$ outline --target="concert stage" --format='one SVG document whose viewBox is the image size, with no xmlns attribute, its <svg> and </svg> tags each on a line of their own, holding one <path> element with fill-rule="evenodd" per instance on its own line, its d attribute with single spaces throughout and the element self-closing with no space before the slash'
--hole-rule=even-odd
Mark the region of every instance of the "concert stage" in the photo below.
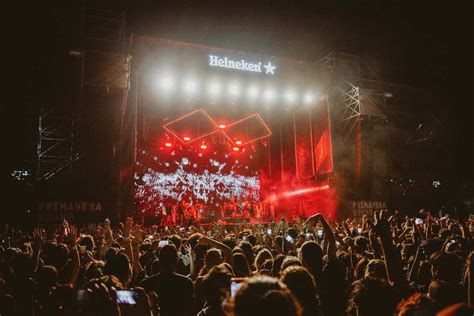
<svg viewBox="0 0 474 316">
<path fill-rule="evenodd" d="M 134 169 L 134 184 L 136 216 L 168 218 L 169 225 L 191 220 L 205 222 L 228 218 L 244 218 L 249 221 L 266 222 L 271 218 L 288 217 L 303 217 L 318 211 L 334 218 L 337 205 L 336 191 L 333 182 L 333 163 L 328 98 L 329 75 L 327 69 L 317 64 L 269 56 L 140 36 L 134 36 L 132 42 L 131 97 L 136 107 L 136 156 Z"/>
</svg>

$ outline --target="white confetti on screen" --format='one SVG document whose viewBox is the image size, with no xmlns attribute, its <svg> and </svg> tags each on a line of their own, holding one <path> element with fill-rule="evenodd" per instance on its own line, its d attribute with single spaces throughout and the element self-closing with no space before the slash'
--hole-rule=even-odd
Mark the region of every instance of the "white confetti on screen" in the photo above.
<svg viewBox="0 0 474 316">
<path fill-rule="evenodd" d="M 255 202 L 259 201 L 260 180 L 257 172 L 250 176 L 241 175 L 234 171 L 237 166 L 219 162 L 213 159 L 209 160 L 208 168 L 213 170 L 204 169 L 203 171 L 196 170 L 196 163 L 191 163 L 189 159 L 185 157 L 172 163 L 176 168 L 171 172 L 153 170 L 152 168 L 146 168 L 143 173 L 135 173 L 135 179 L 139 184 L 136 188 L 135 196 L 140 205 L 139 209 L 144 212 L 155 209 L 165 201 L 178 203 L 182 201 L 186 201 L 190 203 L 211 204 L 218 205 L 221 203 L 232 200 Z M 163 162 L 164 167 L 169 167 L 171 163 Z"/>
</svg>

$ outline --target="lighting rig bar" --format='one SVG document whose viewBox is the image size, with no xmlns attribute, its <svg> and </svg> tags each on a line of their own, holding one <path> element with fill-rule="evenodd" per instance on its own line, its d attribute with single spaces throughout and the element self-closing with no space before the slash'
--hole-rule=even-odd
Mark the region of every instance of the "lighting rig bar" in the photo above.
<svg viewBox="0 0 474 316">
<path fill-rule="evenodd" d="M 195 142 L 199 140 L 217 133 L 220 133 L 228 140 L 232 147 L 239 147 L 243 146 L 248 145 L 262 139 L 269 138 L 272 134 L 271 130 L 261 117 L 260 115 L 256 113 L 242 118 L 222 127 L 204 110 L 204 109 L 200 108 L 195 110 L 181 116 L 163 125 L 163 127 L 166 131 L 168 133 L 173 136 L 179 141 L 183 144 L 190 144 Z M 215 128 L 209 132 L 187 140 L 182 136 L 174 129 L 173 129 L 172 125 L 184 120 L 185 119 L 197 114 L 200 113 L 209 120 L 210 124 Z M 256 119 L 265 131 L 262 135 L 253 138 L 244 142 L 237 143 L 237 141 L 235 141 L 226 133 L 226 129 L 229 129 L 231 127 L 235 127 L 250 119 Z"/>
</svg>

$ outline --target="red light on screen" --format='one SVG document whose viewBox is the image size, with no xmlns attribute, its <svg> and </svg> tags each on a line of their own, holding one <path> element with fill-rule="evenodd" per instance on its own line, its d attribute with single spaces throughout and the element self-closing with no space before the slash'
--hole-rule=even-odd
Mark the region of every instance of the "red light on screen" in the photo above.
<svg viewBox="0 0 474 316">
<path fill-rule="evenodd" d="M 172 147 L 172 144 L 170 142 L 166 142 L 165 145 L 165 147 Z"/>
<path fill-rule="evenodd" d="M 241 145 L 242 143 L 242 141 L 238 140 L 237 139 L 235 143 L 238 145 Z"/>
<path fill-rule="evenodd" d="M 190 141 L 191 138 L 187 136 L 184 136 L 183 139 L 185 141 Z"/>
</svg>

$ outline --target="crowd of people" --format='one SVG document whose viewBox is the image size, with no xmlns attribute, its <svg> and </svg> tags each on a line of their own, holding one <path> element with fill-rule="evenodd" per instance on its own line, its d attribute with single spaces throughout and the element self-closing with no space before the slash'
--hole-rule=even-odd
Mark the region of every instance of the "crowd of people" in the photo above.
<svg viewBox="0 0 474 316">
<path fill-rule="evenodd" d="M 187 315 L 210 316 L 218 315 L 351 316 L 389 316 L 472 315 L 474 265 L 471 234 L 474 228 L 474 220 L 470 218 L 438 217 L 422 210 L 416 218 L 402 217 L 398 212 L 382 211 L 358 221 L 348 219 L 342 222 L 328 222 L 320 213 L 299 221 L 280 219 L 276 222 L 227 226 L 215 223 L 208 226 L 168 227 L 142 226 L 129 217 L 123 223 L 111 224 L 109 220 L 84 227 L 75 226 L 65 221 L 55 232 L 37 228 L 28 232 L 5 226 L 1 232 L 0 261 L 0 315 Z"/>
</svg>

